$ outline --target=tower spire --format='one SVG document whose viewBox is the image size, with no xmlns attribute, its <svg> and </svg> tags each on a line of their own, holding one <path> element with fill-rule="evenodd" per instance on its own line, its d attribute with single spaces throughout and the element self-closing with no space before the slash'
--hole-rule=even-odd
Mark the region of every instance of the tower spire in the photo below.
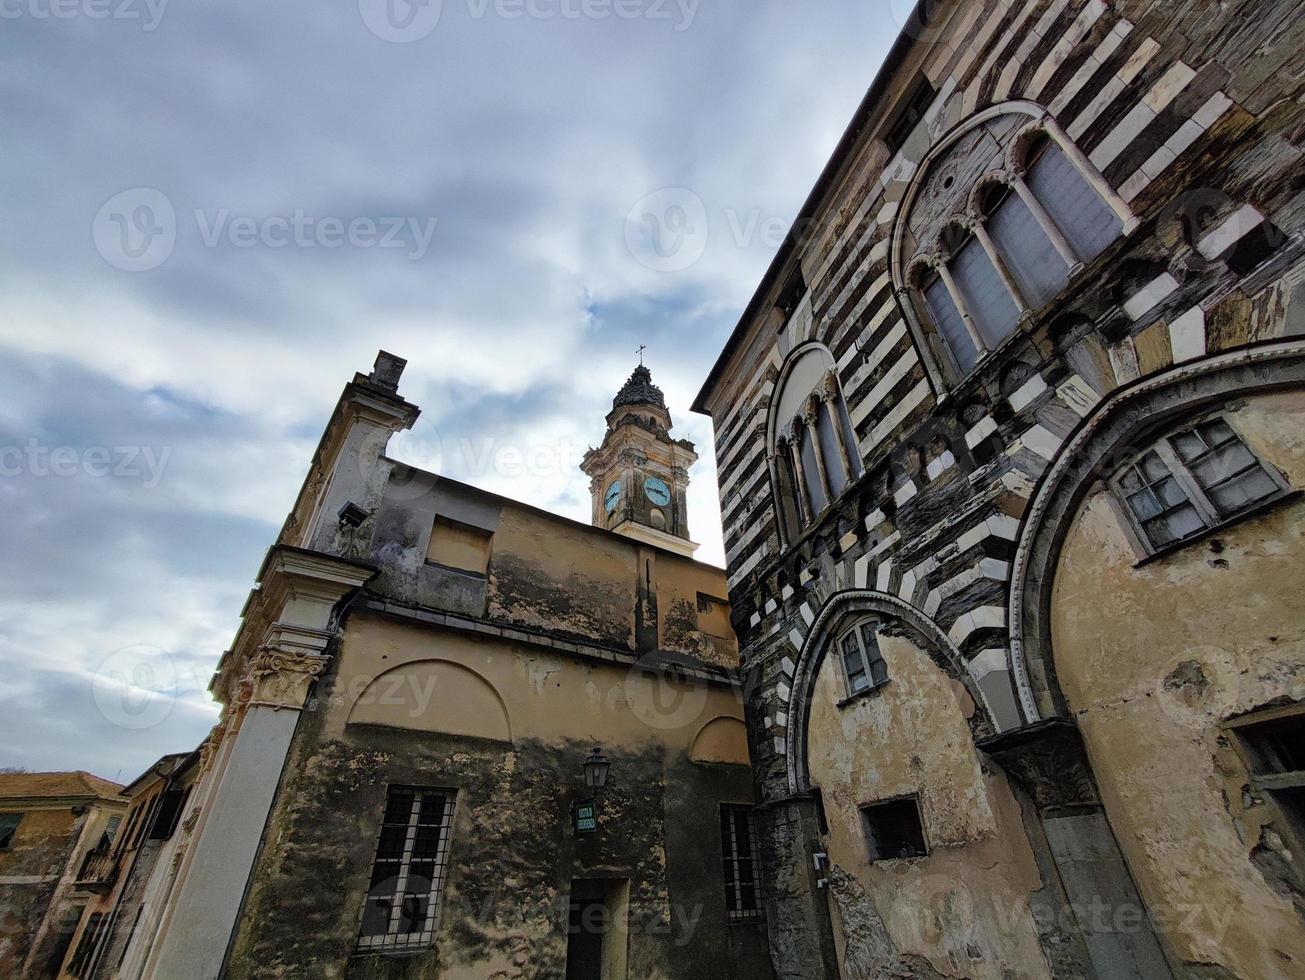
<svg viewBox="0 0 1305 980">
<path fill-rule="evenodd" d="M 646 345 L 639 345 L 640 362 L 614 397 L 602 445 L 586 454 L 580 467 L 591 479 L 593 524 L 690 557 L 698 546 L 689 540 L 686 497 L 690 467 L 698 458 L 692 443 L 671 436 L 672 422 L 662 390 L 653 383 L 651 372 L 642 360 Z"/>
</svg>

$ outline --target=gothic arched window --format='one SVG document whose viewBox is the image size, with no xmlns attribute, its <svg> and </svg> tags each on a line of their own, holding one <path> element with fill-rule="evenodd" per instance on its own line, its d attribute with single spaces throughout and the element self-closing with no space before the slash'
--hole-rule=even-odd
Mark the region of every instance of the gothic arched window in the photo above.
<svg viewBox="0 0 1305 980">
<path fill-rule="evenodd" d="M 769 457 L 782 523 L 790 540 L 824 511 L 863 471 L 854 431 L 838 379 L 833 355 L 820 344 L 808 344 L 794 352 L 783 369 L 771 403 L 768 437 Z"/>
<path fill-rule="evenodd" d="M 1042 108 L 1026 102 L 990 108 L 956 130 L 930 153 L 908 191 L 893 239 L 895 274 L 906 289 L 909 308 L 935 361 L 949 365 L 954 381 L 968 375 L 981 359 L 1015 332 L 1021 321 L 1042 309 L 1064 289 L 1072 277 L 1137 222 L 1124 202 Z"/>
</svg>

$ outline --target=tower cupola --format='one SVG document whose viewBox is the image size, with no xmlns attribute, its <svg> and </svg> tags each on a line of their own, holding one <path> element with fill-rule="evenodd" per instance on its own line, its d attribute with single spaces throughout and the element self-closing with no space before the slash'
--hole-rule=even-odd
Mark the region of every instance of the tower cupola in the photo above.
<svg viewBox="0 0 1305 980">
<path fill-rule="evenodd" d="M 698 546 L 689 539 L 686 497 L 690 468 L 698 457 L 691 441 L 674 439 L 671 434 L 672 423 L 662 390 L 653 383 L 650 370 L 641 363 L 615 396 L 601 447 L 587 452 L 580 467 L 591 479 L 594 525 L 691 557 Z"/>
</svg>

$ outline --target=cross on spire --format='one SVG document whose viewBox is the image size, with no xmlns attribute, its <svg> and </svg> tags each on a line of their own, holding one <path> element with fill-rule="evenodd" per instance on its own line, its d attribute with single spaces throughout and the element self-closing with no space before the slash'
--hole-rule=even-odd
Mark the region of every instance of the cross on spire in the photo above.
<svg viewBox="0 0 1305 980">
<path fill-rule="evenodd" d="M 637 349 L 640 361 L 640 366 L 643 366 L 644 360 L 644 352 L 647 348 L 647 345 L 641 345 Z"/>
</svg>

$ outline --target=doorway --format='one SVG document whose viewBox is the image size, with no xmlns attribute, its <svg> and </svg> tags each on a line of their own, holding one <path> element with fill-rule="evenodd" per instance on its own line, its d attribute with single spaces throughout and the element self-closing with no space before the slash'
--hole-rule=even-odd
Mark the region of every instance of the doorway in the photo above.
<svg viewBox="0 0 1305 980">
<path fill-rule="evenodd" d="M 628 881 L 621 879 L 577 879 L 572 882 L 568 911 L 566 980 L 626 980 L 626 969 L 628 934 Z"/>
</svg>

